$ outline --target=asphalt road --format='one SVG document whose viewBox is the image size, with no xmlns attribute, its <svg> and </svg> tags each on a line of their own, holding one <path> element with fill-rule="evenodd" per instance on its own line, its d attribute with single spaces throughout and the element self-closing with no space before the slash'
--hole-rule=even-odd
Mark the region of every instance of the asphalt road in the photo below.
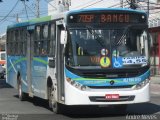
<svg viewBox="0 0 160 120">
<path fill-rule="evenodd" d="M 159 91 L 160 89 L 160 85 L 151 85 L 151 101 L 152 102 L 148 103 L 129 105 L 125 114 L 121 115 L 118 113 L 116 113 L 114 108 L 110 107 L 97 107 L 93 106 L 79 107 L 72 107 L 72 110 L 70 107 L 66 107 L 63 114 L 55 114 L 48 108 L 48 104 L 45 100 L 38 98 L 29 98 L 25 101 L 19 101 L 16 90 L 5 83 L 5 80 L 0 80 L 0 120 L 72 120 L 76 119 L 81 120 L 110 120 L 136 120 L 141 119 L 145 120 L 149 119 L 156 120 L 160 119 L 160 95 Z"/>
</svg>

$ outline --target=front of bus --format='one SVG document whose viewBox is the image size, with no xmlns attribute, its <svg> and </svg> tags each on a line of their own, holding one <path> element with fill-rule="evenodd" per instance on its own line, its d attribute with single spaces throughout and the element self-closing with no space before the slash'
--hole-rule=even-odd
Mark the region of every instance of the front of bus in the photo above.
<svg viewBox="0 0 160 120">
<path fill-rule="evenodd" d="M 95 10 L 84 10 L 72 12 L 69 12 L 66 19 L 67 37 L 67 43 L 65 49 L 65 103 L 68 105 L 99 105 L 104 104 L 130 104 L 135 103 L 148 102 L 150 98 L 149 93 L 149 78 L 150 74 L 149 67 L 148 37 L 147 24 L 147 16 L 145 13 L 131 10 L 97 9 Z"/>
</svg>

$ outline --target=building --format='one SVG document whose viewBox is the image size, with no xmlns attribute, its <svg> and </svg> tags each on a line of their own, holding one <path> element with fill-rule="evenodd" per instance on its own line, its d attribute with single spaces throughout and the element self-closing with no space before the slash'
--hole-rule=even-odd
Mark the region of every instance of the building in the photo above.
<svg viewBox="0 0 160 120">
<path fill-rule="evenodd" d="M 160 74 L 160 10 L 159 12 L 160 6 L 160 0 L 156 0 L 155 3 L 157 4 L 151 3 L 149 9 L 150 7 L 149 16 L 149 31 L 152 38 L 150 51 L 151 59 L 150 57 L 151 67 L 152 73 L 153 75 L 158 74 Z"/>
<path fill-rule="evenodd" d="M 0 51 L 5 51 L 6 38 L 6 34 L 2 34 L 1 36 L 0 34 Z"/>
</svg>

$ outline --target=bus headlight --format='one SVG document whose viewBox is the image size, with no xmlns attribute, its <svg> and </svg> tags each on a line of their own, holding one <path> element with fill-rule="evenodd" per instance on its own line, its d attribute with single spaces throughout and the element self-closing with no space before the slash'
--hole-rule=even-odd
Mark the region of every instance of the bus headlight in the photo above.
<svg viewBox="0 0 160 120">
<path fill-rule="evenodd" d="M 143 81 L 134 86 L 133 85 L 134 89 L 137 89 L 135 90 L 140 89 L 143 88 L 148 82 L 149 84 L 149 79 L 147 79 Z"/>
<path fill-rule="evenodd" d="M 76 88 L 78 88 L 80 90 L 85 91 L 88 87 L 79 83 L 75 81 L 70 78 L 66 78 L 66 79 L 68 82 L 69 83 Z"/>
</svg>

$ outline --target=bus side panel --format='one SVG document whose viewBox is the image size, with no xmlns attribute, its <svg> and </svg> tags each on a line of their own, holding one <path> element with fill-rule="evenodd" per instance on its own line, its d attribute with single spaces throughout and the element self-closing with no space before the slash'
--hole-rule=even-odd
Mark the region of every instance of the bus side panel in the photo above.
<svg viewBox="0 0 160 120">
<path fill-rule="evenodd" d="M 27 93 L 28 89 L 27 88 L 26 71 L 27 70 L 26 63 L 26 58 L 22 56 L 7 56 L 7 77 L 6 82 L 12 86 L 12 87 L 17 88 L 17 76 L 18 72 L 20 72 L 22 85 L 22 91 Z"/>
<path fill-rule="evenodd" d="M 48 57 L 34 57 L 32 63 L 32 89 L 35 97 L 36 96 L 37 96 L 41 98 L 45 98 L 46 94 L 46 81 L 47 77 L 46 79 L 47 73 Z"/>
</svg>

